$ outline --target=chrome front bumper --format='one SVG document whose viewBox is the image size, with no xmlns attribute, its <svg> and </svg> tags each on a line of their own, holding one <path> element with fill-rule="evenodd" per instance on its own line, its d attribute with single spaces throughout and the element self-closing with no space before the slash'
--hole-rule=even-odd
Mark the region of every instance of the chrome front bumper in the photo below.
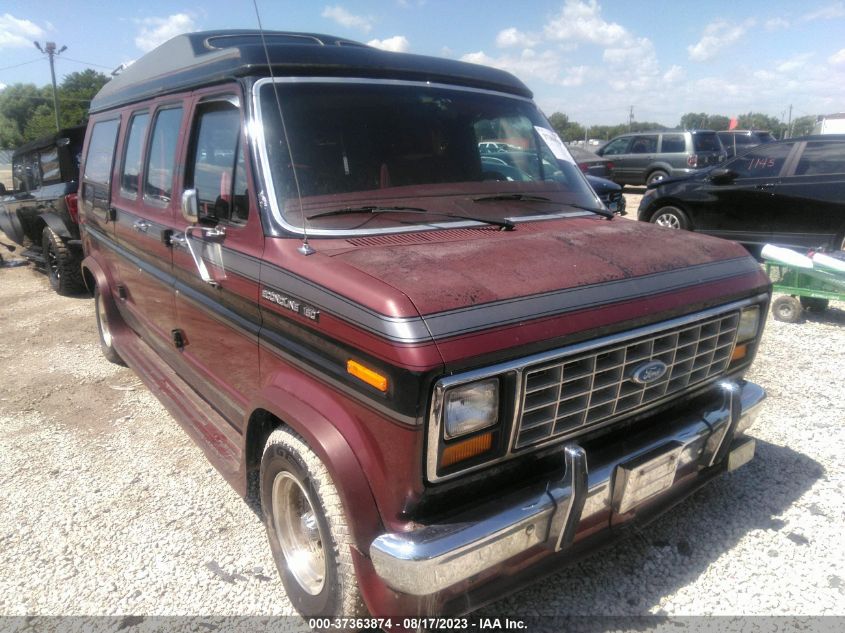
<svg viewBox="0 0 845 633">
<path fill-rule="evenodd" d="M 495 506 L 476 509 L 445 524 L 430 525 L 411 532 L 382 534 L 370 546 L 370 556 L 377 573 L 389 587 L 403 593 L 420 596 L 434 594 L 491 568 L 537 546 L 542 546 L 556 552 L 571 546 L 580 522 L 610 510 L 623 514 L 671 489 L 677 473 L 690 468 L 705 469 L 727 460 L 728 470 L 736 469 L 754 456 L 754 440 L 735 436 L 752 424 L 765 397 L 765 391 L 754 383 L 725 382 L 720 384 L 721 402 L 710 410 L 694 412 L 670 424 L 627 437 L 622 451 L 600 451 L 613 457 L 599 457 L 588 471 L 586 450 L 574 443 L 564 445 L 565 476 L 530 492 L 520 491 L 496 502 Z"/>
</svg>

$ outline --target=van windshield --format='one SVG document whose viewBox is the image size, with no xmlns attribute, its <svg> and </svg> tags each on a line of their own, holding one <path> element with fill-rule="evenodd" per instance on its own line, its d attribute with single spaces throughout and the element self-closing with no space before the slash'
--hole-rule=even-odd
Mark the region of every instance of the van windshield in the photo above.
<svg viewBox="0 0 845 633">
<path fill-rule="evenodd" d="M 532 102 L 500 93 L 420 83 L 353 79 L 336 81 L 262 81 L 258 88 L 258 107 L 265 140 L 261 151 L 270 197 L 287 226 L 301 228 L 303 216 L 316 216 L 308 227 L 335 230 L 400 230 L 409 225 L 442 224 L 446 215 L 470 215 L 483 218 L 540 216 L 573 210 L 568 206 L 597 208 L 601 206 L 566 149 Z M 426 213 L 381 213 L 364 217 L 326 211 L 356 209 L 366 205 L 423 209 Z M 504 193 L 542 194 L 544 201 L 522 196 L 519 203 L 479 204 L 474 198 Z M 288 146 L 279 112 L 281 106 Z M 300 211 L 297 187 L 303 204 Z"/>
</svg>

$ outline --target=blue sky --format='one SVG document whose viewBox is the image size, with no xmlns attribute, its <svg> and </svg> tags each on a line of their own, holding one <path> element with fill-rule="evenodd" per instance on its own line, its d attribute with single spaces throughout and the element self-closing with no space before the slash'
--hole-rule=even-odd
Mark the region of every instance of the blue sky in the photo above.
<svg viewBox="0 0 845 633">
<path fill-rule="evenodd" d="M 845 0 L 684 2 L 603 0 L 534 0 L 527 2 L 488 0 L 316 0 L 304 1 L 258 0 L 265 29 L 298 30 L 336 34 L 393 50 L 448 57 L 497 66 L 515 73 L 534 91 L 536 100 L 547 114 L 560 110 L 583 124 L 611 124 L 626 121 L 630 105 L 636 120 L 676 125 L 683 113 L 691 111 L 730 115 L 758 110 L 781 119 L 791 103 L 794 116 L 845 111 Z M 250 0 L 147 0 L 143 2 L 106 1 L 2 0 L 0 4 L 0 87 L 17 82 L 49 83 L 49 66 L 31 42 L 52 40 L 69 48 L 57 59 L 57 78 L 89 66 L 104 71 L 133 60 L 168 37 L 185 31 L 256 26 Z"/>
</svg>

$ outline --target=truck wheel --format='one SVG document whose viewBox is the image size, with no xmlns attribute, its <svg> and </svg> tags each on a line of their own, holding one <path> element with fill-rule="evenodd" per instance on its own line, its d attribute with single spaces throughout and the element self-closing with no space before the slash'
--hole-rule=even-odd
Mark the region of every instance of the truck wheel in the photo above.
<svg viewBox="0 0 845 633">
<path fill-rule="evenodd" d="M 100 292 L 99 286 L 95 286 L 94 291 L 95 313 L 101 349 L 106 359 L 114 363 L 125 367 L 125 363 L 113 346 L 113 339 L 107 313 L 105 302 L 106 300 Z"/>
<path fill-rule="evenodd" d="M 801 306 L 806 310 L 820 313 L 825 311 L 829 304 L 829 300 L 824 298 L 806 297 L 803 296 L 799 298 Z"/>
<path fill-rule="evenodd" d="M 690 224 L 685 212 L 675 206 L 667 205 L 656 210 L 652 215 L 650 221 L 651 223 L 668 228 L 689 230 Z"/>
<path fill-rule="evenodd" d="M 650 185 L 668 178 L 668 174 L 662 170 L 656 170 L 650 173 L 646 181 L 646 185 Z"/>
<path fill-rule="evenodd" d="M 802 307 L 800 301 L 794 297 L 790 296 L 780 296 L 772 302 L 772 313 L 775 319 L 781 321 L 791 323 L 796 323 L 800 321 L 802 314 Z"/>
<path fill-rule="evenodd" d="M 260 467 L 260 496 L 264 520 L 272 552 L 288 597 L 296 610 L 305 617 L 359 616 L 367 614 L 360 594 L 351 556 L 352 540 L 340 498 L 325 466 L 300 436 L 288 428 L 281 427 L 271 433 L 265 446 Z"/>
<path fill-rule="evenodd" d="M 66 246 L 62 239 L 47 225 L 42 231 L 42 251 L 45 262 L 46 271 L 52 288 L 60 295 L 72 295 L 82 292 L 85 288 L 82 276 L 80 259 L 73 251 Z"/>
</svg>

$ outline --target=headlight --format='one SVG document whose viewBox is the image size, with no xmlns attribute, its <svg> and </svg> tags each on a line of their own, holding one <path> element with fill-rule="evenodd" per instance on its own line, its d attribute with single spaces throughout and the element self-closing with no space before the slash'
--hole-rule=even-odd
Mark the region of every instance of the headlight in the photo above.
<svg viewBox="0 0 845 633">
<path fill-rule="evenodd" d="M 444 417 L 445 438 L 450 439 L 461 436 L 495 425 L 498 421 L 499 399 L 499 378 L 493 378 L 458 386 L 448 391 L 445 398 Z"/>
<path fill-rule="evenodd" d="M 740 317 L 737 334 L 737 343 L 741 343 L 752 339 L 756 337 L 758 331 L 760 318 L 760 307 L 755 305 L 746 308 L 742 310 Z"/>
</svg>

